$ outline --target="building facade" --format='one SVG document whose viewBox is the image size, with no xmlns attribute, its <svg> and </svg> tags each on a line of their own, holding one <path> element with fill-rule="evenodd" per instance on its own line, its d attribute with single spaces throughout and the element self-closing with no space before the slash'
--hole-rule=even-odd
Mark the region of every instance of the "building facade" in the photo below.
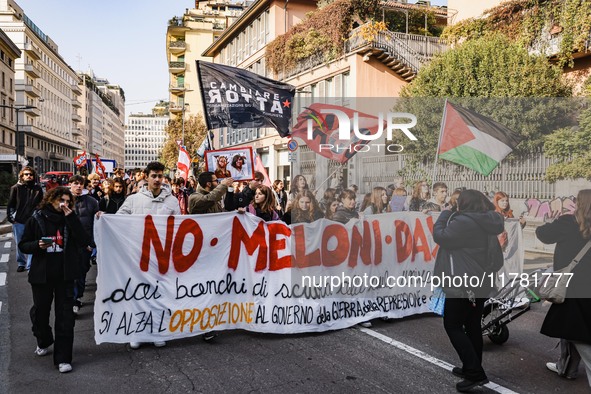
<svg viewBox="0 0 591 394">
<path fill-rule="evenodd" d="M 0 144 L 0 170 L 15 173 L 15 165 L 17 158 L 15 150 L 16 146 L 15 142 L 16 138 L 15 132 L 16 128 L 14 110 L 9 107 L 14 107 L 15 87 L 15 62 L 21 55 L 21 51 L 1 29 L 0 32 L 0 104 L 4 107 L 0 107 L 0 127 L 1 131 Z"/>
<path fill-rule="evenodd" d="M 166 138 L 165 129 L 169 121 L 169 116 L 162 116 L 157 109 L 151 114 L 130 114 L 127 118 L 127 122 L 125 128 L 125 169 L 128 170 L 138 168 L 144 169 L 150 162 L 158 160 L 163 148 Z"/>
<path fill-rule="evenodd" d="M 202 111 L 201 93 L 199 88 L 196 65 L 196 60 L 211 61 L 211 57 L 202 56 L 203 51 L 235 20 L 240 16 L 245 7 L 246 1 L 240 2 L 225 0 L 207 0 L 203 1 L 195 0 L 195 9 L 187 9 L 183 15 L 169 20 L 166 37 L 166 54 L 169 64 L 169 98 L 170 104 L 169 109 L 171 118 L 179 116 L 193 116 Z"/>
<path fill-rule="evenodd" d="M 19 141 L 19 152 L 25 159 L 21 162 L 31 164 L 40 172 L 55 170 L 67 171 L 73 169 L 72 159 L 78 147 L 74 135 L 81 120 L 75 109 L 80 105 L 77 98 L 81 93 L 78 83 L 78 76 L 60 55 L 57 44 L 37 26 L 13 0 L 1 0 L 0 5 L 0 27 L 22 52 L 21 57 L 15 60 L 15 97 L 14 106 L 23 108 L 16 111 Z"/>
<path fill-rule="evenodd" d="M 80 127 L 80 133 L 78 141 L 82 149 L 93 156 L 98 155 L 103 159 L 115 160 L 118 166 L 124 166 L 125 111 L 125 97 L 122 88 L 118 85 L 110 84 L 107 79 L 95 76 L 91 70 L 86 73 L 79 73 L 81 83 L 82 97 L 82 104 L 78 112 L 82 120 Z"/>
<path fill-rule="evenodd" d="M 367 109 L 362 98 L 398 97 L 402 88 L 412 79 L 425 60 L 446 48 L 437 38 L 385 31 L 372 39 L 366 39 L 352 30 L 345 45 L 344 55 L 328 63 L 321 58 L 309 58 L 294 69 L 281 75 L 271 75 L 265 64 L 265 48 L 271 41 L 305 19 L 306 14 L 317 9 L 315 1 L 298 0 L 289 2 L 260 0 L 254 2 L 236 22 L 232 25 L 204 52 L 204 56 L 211 56 L 214 62 L 247 69 L 256 73 L 294 85 L 296 89 L 295 105 L 293 111 L 293 120 L 305 105 L 314 102 L 323 102 L 352 108 L 373 113 L 390 110 L 392 103 L 385 101 L 367 101 Z M 261 158 L 271 180 L 279 179 L 289 182 L 294 174 L 290 173 L 291 164 L 295 163 L 296 172 L 304 172 L 313 187 L 318 185 L 332 173 L 338 164 L 316 155 L 304 146 L 291 156 L 287 149 L 286 142 L 274 129 L 226 129 L 214 130 L 216 147 L 252 146 Z M 383 3 L 384 11 L 392 10 L 424 9 L 419 6 L 388 1 Z M 447 18 L 447 9 L 429 7 L 444 22 Z M 350 175 L 348 183 L 360 183 L 355 171 L 345 171 Z M 355 156 L 346 166 L 353 168 L 358 164 Z"/>
</svg>

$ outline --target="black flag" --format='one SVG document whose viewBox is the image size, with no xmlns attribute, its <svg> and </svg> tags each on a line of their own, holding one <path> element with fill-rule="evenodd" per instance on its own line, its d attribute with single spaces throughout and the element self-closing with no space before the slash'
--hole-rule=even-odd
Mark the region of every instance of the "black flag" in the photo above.
<svg viewBox="0 0 591 394">
<path fill-rule="evenodd" d="M 205 116 L 208 129 L 214 129 L 223 127 L 244 128 L 274 127 L 283 138 L 288 135 L 292 112 L 292 105 L 295 92 L 295 87 L 259 75 L 246 70 L 219 64 L 196 60 L 204 107 Z"/>
</svg>

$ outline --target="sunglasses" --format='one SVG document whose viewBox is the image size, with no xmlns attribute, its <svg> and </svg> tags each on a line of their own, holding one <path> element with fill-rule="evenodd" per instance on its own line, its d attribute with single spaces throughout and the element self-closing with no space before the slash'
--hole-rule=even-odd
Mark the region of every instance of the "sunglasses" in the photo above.
<svg viewBox="0 0 591 394">
<path fill-rule="evenodd" d="M 31 173 L 24 173 L 21 175 L 26 176 L 33 176 L 33 174 Z"/>
</svg>

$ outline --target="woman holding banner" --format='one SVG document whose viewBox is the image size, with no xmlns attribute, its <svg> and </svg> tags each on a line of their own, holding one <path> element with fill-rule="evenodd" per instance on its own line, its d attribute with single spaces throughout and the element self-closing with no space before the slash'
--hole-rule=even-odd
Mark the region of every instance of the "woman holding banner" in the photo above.
<svg viewBox="0 0 591 394">
<path fill-rule="evenodd" d="M 464 379 L 455 386 L 458 391 L 465 392 L 489 382 L 482 366 L 482 353 L 483 343 L 481 329 L 481 322 L 484 303 L 492 288 L 491 283 L 479 283 L 486 274 L 484 267 L 488 259 L 487 247 L 489 235 L 498 235 L 504 230 L 504 218 L 495 211 L 495 207 L 484 194 L 475 190 L 465 190 L 460 193 L 456 211 L 443 210 L 433 228 L 433 239 L 440 247 L 436 260 L 434 271 L 434 278 L 438 278 L 445 293 L 444 319 L 444 328 L 462 363 L 462 367 L 454 367 L 451 373 Z M 450 278 L 444 283 L 444 278 Z M 473 281 L 473 277 L 479 280 Z"/>
<path fill-rule="evenodd" d="M 274 208 L 276 204 L 272 190 L 268 187 L 264 185 L 261 185 L 256 188 L 253 201 L 246 209 L 250 213 L 266 221 L 275 221 L 281 219 Z M 238 212 L 244 212 L 242 208 L 238 208 Z"/>
</svg>

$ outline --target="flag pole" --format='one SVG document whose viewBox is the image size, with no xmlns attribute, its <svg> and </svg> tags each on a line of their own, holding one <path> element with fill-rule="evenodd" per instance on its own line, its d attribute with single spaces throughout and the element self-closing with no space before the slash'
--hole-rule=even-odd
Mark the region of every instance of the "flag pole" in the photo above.
<svg viewBox="0 0 591 394">
<path fill-rule="evenodd" d="M 448 100 L 446 97 L 444 104 L 443 114 L 441 123 L 440 128 L 440 130 L 436 152 L 433 169 L 433 173 L 431 185 L 431 191 L 436 180 L 436 171 L 439 151 L 443 134 L 443 130 L 445 123 L 447 112 L 447 104 Z"/>
<path fill-rule="evenodd" d="M 213 142 L 210 135 L 211 126 L 209 120 L 207 112 L 206 103 L 206 98 L 202 83 L 202 76 L 201 71 L 200 60 L 196 60 L 196 64 L 200 94 L 202 99 L 203 114 L 206 126 L 207 132 L 206 136 L 208 140 L 210 149 L 212 150 L 214 149 Z"/>
<path fill-rule="evenodd" d="M 345 161 L 344 163 L 342 163 L 317 187 L 313 192 L 314 195 L 317 195 L 316 194 L 321 187 L 330 179 L 331 179 L 334 174 L 338 171 L 342 169 L 346 163 Z"/>
</svg>

